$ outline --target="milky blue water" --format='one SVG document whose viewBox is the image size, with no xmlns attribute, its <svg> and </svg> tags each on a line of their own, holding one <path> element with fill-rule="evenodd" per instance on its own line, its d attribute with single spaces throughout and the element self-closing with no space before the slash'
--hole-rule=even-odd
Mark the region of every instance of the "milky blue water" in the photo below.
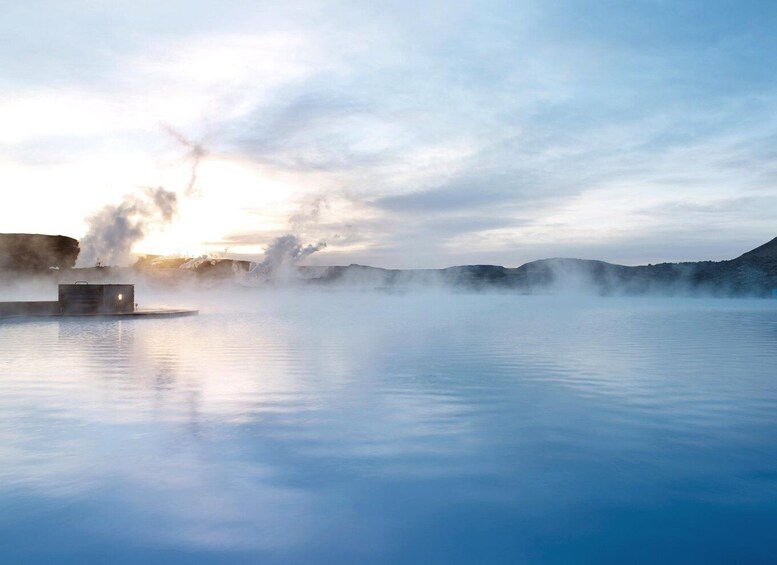
<svg viewBox="0 0 777 565">
<path fill-rule="evenodd" d="M 261 292 L 233 298 L 202 298 L 200 317 L 165 320 L 83 320 L 0 322 L 0 563 L 658 563 L 773 563 L 777 554 L 777 301 L 609 299 L 469 295 L 295 294 Z"/>
</svg>

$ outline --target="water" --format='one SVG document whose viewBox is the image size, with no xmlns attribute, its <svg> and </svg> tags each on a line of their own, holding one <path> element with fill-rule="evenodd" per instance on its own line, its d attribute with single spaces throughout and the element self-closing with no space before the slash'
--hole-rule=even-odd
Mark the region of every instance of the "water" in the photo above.
<svg viewBox="0 0 777 565">
<path fill-rule="evenodd" d="M 0 562 L 5 563 L 218 563 L 299 562 L 537 563 L 774 562 L 777 540 L 777 301 L 590 299 L 474 295 L 292 294 L 259 293 L 218 302 L 203 300 L 203 313 L 195 318 L 114 321 L 76 320 L 0 323 Z"/>
</svg>

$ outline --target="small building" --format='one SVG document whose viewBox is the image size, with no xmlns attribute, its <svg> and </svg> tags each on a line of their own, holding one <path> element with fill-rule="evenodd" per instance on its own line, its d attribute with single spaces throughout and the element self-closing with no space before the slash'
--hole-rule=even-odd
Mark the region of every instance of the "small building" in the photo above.
<svg viewBox="0 0 777 565">
<path fill-rule="evenodd" d="M 77 283 L 75 284 L 60 284 L 58 296 L 59 311 L 63 314 L 109 314 L 134 312 L 135 308 L 134 285 L 128 284 L 97 284 Z"/>
<path fill-rule="evenodd" d="M 31 317 L 124 317 L 130 318 L 149 317 L 163 318 L 196 315 L 199 310 L 175 308 L 165 308 L 137 309 L 135 303 L 134 284 L 89 284 L 84 281 L 73 284 L 60 284 L 58 290 L 58 301 L 17 302 L 0 302 L 0 319 L 8 318 Z"/>
</svg>

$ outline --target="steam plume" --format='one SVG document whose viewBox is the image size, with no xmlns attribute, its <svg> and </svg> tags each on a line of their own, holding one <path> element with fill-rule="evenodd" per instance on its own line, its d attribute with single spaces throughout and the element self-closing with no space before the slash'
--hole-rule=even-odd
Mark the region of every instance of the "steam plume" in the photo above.
<svg viewBox="0 0 777 565">
<path fill-rule="evenodd" d="M 199 165 L 207 153 L 202 144 L 194 142 L 169 125 L 163 123 L 162 128 L 171 136 L 182 145 L 187 148 L 186 158 L 191 161 L 190 170 L 190 177 L 185 190 L 184 195 L 188 197 L 195 194 L 195 190 Z"/>
<path fill-rule="evenodd" d="M 121 203 L 106 206 L 87 219 L 89 230 L 80 243 L 81 249 L 77 263 L 79 267 L 93 266 L 99 262 L 108 265 L 123 265 L 130 262 L 132 246 L 146 235 L 150 227 L 168 224 L 175 216 L 178 203 L 177 196 L 174 192 L 159 188 L 146 188 L 141 195 L 133 194 L 125 195 Z"/>
<path fill-rule="evenodd" d="M 318 224 L 323 208 L 329 208 L 329 202 L 326 196 L 317 196 L 298 212 L 290 216 L 289 223 L 291 230 L 297 233 L 304 231 L 310 225 Z"/>
<path fill-rule="evenodd" d="M 303 246 L 298 237 L 291 234 L 277 237 L 265 251 L 265 257 L 262 262 L 252 264 L 249 270 L 249 275 L 265 280 L 271 280 L 279 278 L 291 278 L 295 275 L 293 267 L 299 262 L 310 255 L 326 247 L 326 243 L 321 241 L 314 245 L 310 244 Z"/>
<path fill-rule="evenodd" d="M 299 262 L 314 253 L 326 248 L 327 244 L 322 240 L 315 244 L 303 245 L 299 234 L 304 233 L 309 225 L 318 223 L 323 209 L 329 207 L 329 202 L 325 196 L 317 196 L 306 204 L 296 213 L 289 217 L 289 225 L 293 233 L 288 234 L 275 238 L 265 251 L 264 259 L 257 263 L 251 263 L 248 273 L 248 277 L 261 281 L 265 281 L 282 279 L 287 280 L 297 278 L 297 273 L 295 267 Z"/>
</svg>

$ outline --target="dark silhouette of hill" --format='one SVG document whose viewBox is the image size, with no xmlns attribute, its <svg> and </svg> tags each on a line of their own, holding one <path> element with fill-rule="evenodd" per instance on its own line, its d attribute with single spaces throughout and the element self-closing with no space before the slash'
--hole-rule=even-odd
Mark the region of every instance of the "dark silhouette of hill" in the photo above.
<svg viewBox="0 0 777 565">
<path fill-rule="evenodd" d="M 773 263 L 777 258 L 777 237 L 770 241 L 740 256 L 737 260 L 764 259 L 770 259 Z"/>
<path fill-rule="evenodd" d="M 492 265 L 467 265 L 435 270 L 395 270 L 356 265 L 340 267 L 299 267 L 303 280 L 316 284 L 350 283 L 381 287 L 389 287 L 413 283 L 428 283 L 476 290 L 489 289 L 514 289 L 526 292 L 540 292 L 552 290 L 576 290 L 591 291 L 601 294 L 644 294 L 648 293 L 677 294 L 702 293 L 716 295 L 737 295 L 768 296 L 777 288 L 777 238 L 733 260 L 715 262 L 711 261 L 674 263 L 638 266 L 625 266 L 602 261 L 565 258 L 542 259 L 514 268 Z"/>
<path fill-rule="evenodd" d="M 69 269 L 73 267 L 79 253 L 79 242 L 75 239 L 60 235 L 22 234 L 18 233 L 0 234 L 0 270 L 30 273 L 38 273 L 45 272 L 51 269 Z"/>
<path fill-rule="evenodd" d="M 292 280 L 259 280 L 250 278 L 250 262 L 224 259 L 207 259 L 191 262 L 185 259 L 150 256 L 138 261 L 134 269 L 101 268 L 68 270 L 75 262 L 78 251 L 78 242 L 72 238 L 24 234 L 0 234 L 0 274 L 46 272 L 57 278 L 109 279 L 136 276 L 169 284 L 197 281 L 259 285 L 265 284 L 340 285 L 377 289 L 401 289 L 419 286 L 452 288 L 466 290 L 502 290 L 524 293 L 538 293 L 562 290 L 578 290 L 605 295 L 618 294 L 635 295 L 652 293 L 674 295 L 703 294 L 721 296 L 770 296 L 777 287 L 777 238 L 732 260 L 672 263 L 638 266 L 625 266 L 602 261 L 567 258 L 552 258 L 533 261 L 516 268 L 493 265 L 468 265 L 437 269 L 386 269 L 354 264 L 346 266 L 298 267 Z M 52 275 L 51 267 L 65 270 L 57 275 Z"/>
</svg>

